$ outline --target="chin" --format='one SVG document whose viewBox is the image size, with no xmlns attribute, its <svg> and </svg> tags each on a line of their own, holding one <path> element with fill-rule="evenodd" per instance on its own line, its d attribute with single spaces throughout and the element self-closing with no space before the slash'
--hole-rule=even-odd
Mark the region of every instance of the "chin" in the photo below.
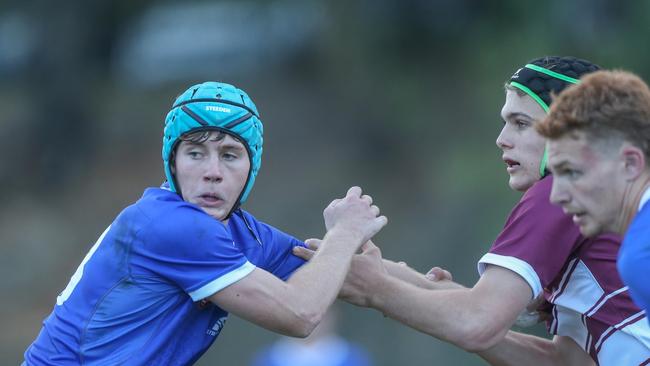
<svg viewBox="0 0 650 366">
<path fill-rule="evenodd" d="M 589 238 L 594 237 L 602 233 L 603 232 L 603 228 L 597 225 L 591 224 L 587 224 L 579 227 L 580 231 L 582 235 Z"/>
<path fill-rule="evenodd" d="M 510 179 L 508 183 L 510 188 L 517 191 L 523 192 L 529 189 L 535 182 L 528 179 L 523 179 L 520 177 L 510 177 Z"/>
<path fill-rule="evenodd" d="M 204 208 L 204 211 L 210 216 L 219 221 L 221 221 L 225 220 L 226 211 L 225 213 L 223 210 L 217 209 L 208 209 Z"/>
</svg>

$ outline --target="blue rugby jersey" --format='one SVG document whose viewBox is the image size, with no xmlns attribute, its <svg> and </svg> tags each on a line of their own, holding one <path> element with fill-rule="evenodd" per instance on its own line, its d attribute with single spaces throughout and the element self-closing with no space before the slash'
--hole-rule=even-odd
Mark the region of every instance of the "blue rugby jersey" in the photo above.
<svg viewBox="0 0 650 366">
<path fill-rule="evenodd" d="M 201 300 L 246 276 L 257 266 L 285 280 L 304 262 L 291 254 L 291 249 L 302 242 L 256 219 L 245 211 L 239 210 L 232 215 L 227 227 L 207 214 L 198 206 L 184 201 L 175 193 L 159 188 L 148 188 L 140 200 L 123 210 L 90 250 L 66 287 L 59 296 L 52 312 L 44 322 L 40 334 L 25 353 L 26 365 L 103 365 L 124 364 L 135 365 L 185 365 L 194 363 L 214 341 L 221 331 L 228 314 L 217 306 Z"/>
<path fill-rule="evenodd" d="M 636 304 L 647 311 L 650 311 L 650 281 L 648 281 L 650 270 L 650 204 L 647 203 L 650 199 L 650 189 L 647 189 L 640 200 L 639 211 L 632 221 L 626 233 L 619 253 L 618 264 L 618 268 L 621 276 L 625 284 L 629 286 L 629 290 L 632 297 Z"/>
</svg>

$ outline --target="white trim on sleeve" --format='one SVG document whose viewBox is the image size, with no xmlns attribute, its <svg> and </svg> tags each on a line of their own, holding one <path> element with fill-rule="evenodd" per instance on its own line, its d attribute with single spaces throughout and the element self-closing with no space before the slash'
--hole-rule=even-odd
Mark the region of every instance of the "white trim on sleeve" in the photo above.
<svg viewBox="0 0 650 366">
<path fill-rule="evenodd" d="M 257 267 L 248 261 L 246 261 L 242 266 L 212 281 L 200 288 L 189 293 L 190 296 L 195 302 L 206 298 L 243 278 L 252 272 Z"/>
<path fill-rule="evenodd" d="M 510 270 L 521 276 L 530 286 L 533 293 L 533 298 L 535 298 L 541 293 L 542 289 L 541 282 L 537 274 L 530 264 L 518 258 L 511 256 L 505 256 L 492 253 L 487 253 L 478 261 L 478 271 L 481 276 L 488 264 L 496 265 Z"/>
</svg>

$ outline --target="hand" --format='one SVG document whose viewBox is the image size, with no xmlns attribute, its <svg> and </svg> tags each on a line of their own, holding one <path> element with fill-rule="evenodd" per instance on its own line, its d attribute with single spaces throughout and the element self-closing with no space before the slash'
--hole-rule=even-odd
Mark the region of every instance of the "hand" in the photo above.
<svg viewBox="0 0 650 366">
<path fill-rule="evenodd" d="M 387 273 L 383 265 L 380 249 L 369 241 L 363 245 L 361 254 L 353 255 L 351 265 L 338 298 L 355 305 L 365 307 L 369 307 L 375 286 L 381 286 L 381 277 Z M 297 246 L 293 248 L 293 254 L 305 260 L 310 260 L 318 249 L 321 243 L 320 239 L 307 239 L 305 242 L 309 248 Z"/>
<path fill-rule="evenodd" d="M 361 254 L 353 256 L 350 268 L 342 288 L 339 294 L 339 298 L 356 306 L 369 307 L 372 301 L 372 297 L 375 292 L 377 287 L 381 285 L 383 276 L 387 275 L 387 272 L 383 265 L 381 253 L 380 249 L 370 241 L 363 244 Z"/>
<path fill-rule="evenodd" d="M 387 219 L 384 215 L 380 216 L 380 211 L 378 207 L 372 204 L 372 197 L 362 194 L 361 188 L 355 186 L 350 188 L 344 198 L 333 200 L 324 211 L 325 226 L 328 232 L 337 230 L 361 239 L 357 245 L 364 243 L 374 236 L 387 223 Z"/>
<path fill-rule="evenodd" d="M 300 246 L 295 246 L 292 251 L 294 255 L 308 261 L 314 256 L 315 252 L 319 247 L 322 240 L 318 239 L 311 238 L 304 241 L 308 248 Z"/>
<path fill-rule="evenodd" d="M 447 280 L 452 282 L 453 278 L 452 274 L 448 271 L 440 267 L 434 267 L 430 270 L 429 270 L 425 276 L 428 279 L 435 282 Z"/>
</svg>

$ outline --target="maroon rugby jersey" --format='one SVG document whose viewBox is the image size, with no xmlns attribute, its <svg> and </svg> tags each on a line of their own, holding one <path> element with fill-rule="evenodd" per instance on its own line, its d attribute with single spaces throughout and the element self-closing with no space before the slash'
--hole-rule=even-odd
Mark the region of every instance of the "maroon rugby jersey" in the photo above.
<svg viewBox="0 0 650 366">
<path fill-rule="evenodd" d="M 616 267 L 616 259 L 620 244 L 620 237 L 612 234 L 603 235 L 590 239 L 584 238 L 570 216 L 564 214 L 561 208 L 550 203 L 549 198 L 552 185 L 552 177 L 548 176 L 531 186 L 510 214 L 503 229 L 490 249 L 478 262 L 479 274 L 489 264 L 507 268 L 518 274 L 529 283 L 534 298 L 543 291 L 546 298 L 552 305 L 553 319 L 548 323 L 549 333 L 571 337 L 600 365 L 640 365 L 650 363 L 650 327 L 645 313 L 632 302 L 628 290 L 619 277 Z"/>
</svg>

